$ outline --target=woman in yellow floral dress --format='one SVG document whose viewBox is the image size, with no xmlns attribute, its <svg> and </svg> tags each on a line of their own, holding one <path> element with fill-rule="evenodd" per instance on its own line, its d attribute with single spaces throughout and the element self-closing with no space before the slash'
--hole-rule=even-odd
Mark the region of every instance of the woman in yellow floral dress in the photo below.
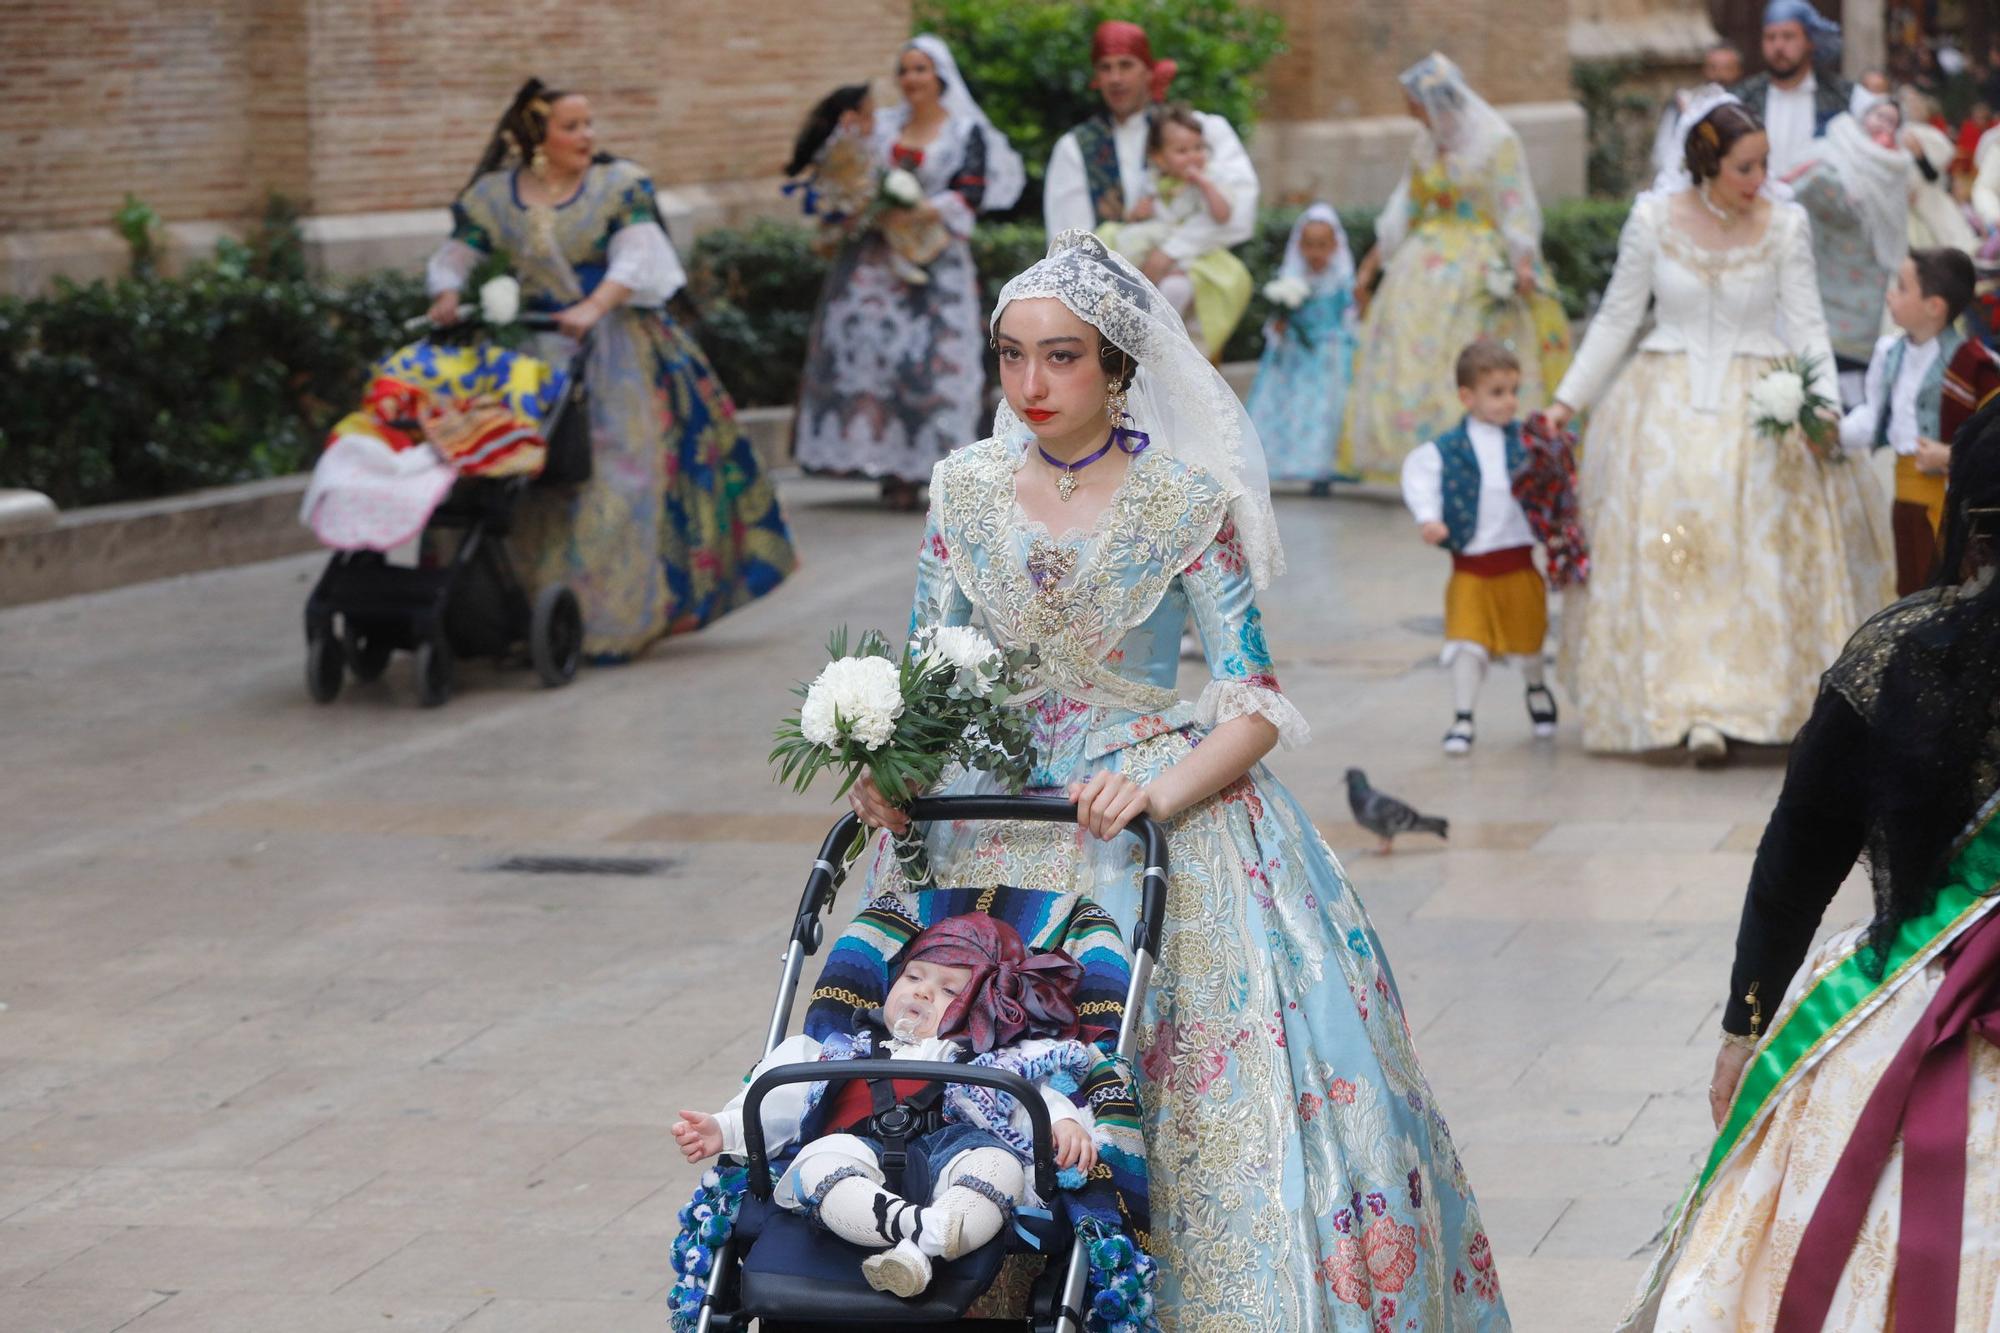
<svg viewBox="0 0 2000 1333">
<path fill-rule="evenodd" d="M 1454 62 L 1435 52 L 1399 76 L 1411 112 L 1422 124 L 1406 173 L 1377 222 L 1377 242 L 1360 267 L 1356 292 L 1365 293 L 1386 262 L 1386 274 L 1366 310 L 1349 402 L 1342 456 L 1345 470 L 1380 480 L 1394 480 L 1407 453 L 1452 426 L 1462 415 L 1451 369 L 1460 349 L 1482 335 L 1514 349 L 1523 364 L 1522 410 L 1541 408 L 1568 366 L 1571 350 L 1569 325 L 1540 255 L 1541 217 L 1519 139 L 1498 112 L 1469 87 Z"/>
</svg>

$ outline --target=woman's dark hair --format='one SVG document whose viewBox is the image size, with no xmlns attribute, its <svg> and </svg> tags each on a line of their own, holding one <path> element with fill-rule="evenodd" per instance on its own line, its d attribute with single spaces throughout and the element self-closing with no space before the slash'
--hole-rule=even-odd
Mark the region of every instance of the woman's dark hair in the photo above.
<svg viewBox="0 0 2000 1333">
<path fill-rule="evenodd" d="M 857 109 L 869 95 L 871 86 L 865 82 L 841 86 L 821 99 L 809 114 L 795 141 L 792 157 L 784 169 L 785 176 L 796 176 L 812 163 L 821 148 L 837 129 L 841 116 Z"/>
<path fill-rule="evenodd" d="M 1992 578 L 1975 592 L 1955 592 L 1979 567 L 1993 563 L 2000 534 L 2000 399 L 1970 418 L 1953 443 L 1943 531 L 1943 557 L 1931 590 L 1918 596 L 1952 599 L 1899 635 L 1882 670 L 1879 694 L 1868 718 L 1868 751 L 1863 760 L 1872 828 L 1867 840 L 1877 907 L 1868 934 L 1874 961 L 1881 963 L 1902 924 L 1929 911 L 1960 835 L 1992 790 L 1991 769 L 2000 746 L 2000 578 Z"/>
<path fill-rule="evenodd" d="M 532 76 L 520 88 L 499 121 L 468 181 L 468 185 L 481 176 L 505 166 L 511 158 L 522 164 L 531 163 L 535 150 L 546 140 L 552 107 L 563 98 L 577 95 L 575 91 L 550 88 Z M 593 162 L 603 163 L 615 160 L 614 155 L 601 151 L 593 155 Z"/>
<path fill-rule="evenodd" d="M 1136 372 L 1137 362 L 1131 355 L 1105 337 L 1100 330 L 1098 356 L 1108 378 L 1115 386 L 1130 387 Z"/>
<path fill-rule="evenodd" d="M 1741 103 L 1725 103 L 1710 112 L 1688 131 L 1685 146 L 1685 162 L 1690 175 L 1698 185 L 1719 175 L 1723 161 L 1739 141 L 1751 134 L 1761 132 L 1765 129 L 1758 117 Z"/>
<path fill-rule="evenodd" d="M 1955 322 L 1970 304 L 1975 294 L 1977 275 L 1972 259 L 1962 251 L 1949 247 L 1912 249 L 1909 254 L 1923 298 L 1942 298 L 1946 306 L 1948 323 Z"/>
</svg>

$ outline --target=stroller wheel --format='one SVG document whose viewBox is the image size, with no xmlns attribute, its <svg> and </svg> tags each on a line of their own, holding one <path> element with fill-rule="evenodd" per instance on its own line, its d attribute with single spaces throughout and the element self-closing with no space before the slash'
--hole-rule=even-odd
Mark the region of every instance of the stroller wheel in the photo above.
<svg viewBox="0 0 2000 1333">
<path fill-rule="evenodd" d="M 357 681 L 365 683 L 377 680 L 386 668 L 393 650 L 386 637 L 349 623 L 344 642 L 348 669 Z"/>
<path fill-rule="evenodd" d="M 417 645 L 414 655 L 419 706 L 429 708 L 441 706 L 450 698 L 454 686 L 455 666 L 451 648 L 441 634 L 435 634 Z"/>
<path fill-rule="evenodd" d="M 553 585 L 540 590 L 533 606 L 529 638 L 530 655 L 535 671 L 545 686 L 553 688 L 567 684 L 575 675 L 581 659 L 583 635 L 580 606 L 574 593 L 564 585 Z"/>
<path fill-rule="evenodd" d="M 342 645 L 329 628 L 315 633 L 309 637 L 306 667 L 306 685 L 311 698 L 321 704 L 331 703 L 338 695 L 342 686 L 344 665 Z"/>
</svg>

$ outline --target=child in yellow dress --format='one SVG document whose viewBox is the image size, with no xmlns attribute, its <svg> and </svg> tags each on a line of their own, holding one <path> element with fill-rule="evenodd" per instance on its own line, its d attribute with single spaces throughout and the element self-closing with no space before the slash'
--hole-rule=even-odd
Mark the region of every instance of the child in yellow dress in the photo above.
<svg viewBox="0 0 2000 1333">
<path fill-rule="evenodd" d="M 1447 755 L 1466 755 L 1474 743 L 1474 706 L 1490 660 L 1498 655 L 1513 658 L 1527 683 L 1526 704 L 1535 737 L 1554 735 L 1558 708 L 1544 678 L 1543 645 L 1548 626 L 1546 584 L 1533 559 L 1534 535 L 1511 480 L 1525 459 L 1518 410 L 1522 369 L 1516 355 L 1498 342 L 1480 338 L 1463 349 L 1456 362 L 1457 394 L 1466 415 L 1456 427 L 1408 454 L 1400 470 L 1403 496 L 1425 542 L 1451 552 L 1453 571 L 1446 588 L 1445 641 L 1440 660 L 1451 672 L 1455 714 L 1442 744 Z"/>
</svg>

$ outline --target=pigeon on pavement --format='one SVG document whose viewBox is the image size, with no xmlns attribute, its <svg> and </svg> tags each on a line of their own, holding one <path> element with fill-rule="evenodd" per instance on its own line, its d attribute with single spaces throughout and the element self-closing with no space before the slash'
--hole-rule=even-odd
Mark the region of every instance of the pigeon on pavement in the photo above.
<svg viewBox="0 0 2000 1333">
<path fill-rule="evenodd" d="M 1345 771 L 1350 808 L 1357 823 L 1380 838 L 1380 854 L 1392 853 L 1394 836 L 1408 832 L 1433 833 L 1442 839 L 1447 837 L 1448 822 L 1445 818 L 1423 815 L 1401 800 L 1372 788 L 1364 772 L 1356 767 Z"/>
</svg>

